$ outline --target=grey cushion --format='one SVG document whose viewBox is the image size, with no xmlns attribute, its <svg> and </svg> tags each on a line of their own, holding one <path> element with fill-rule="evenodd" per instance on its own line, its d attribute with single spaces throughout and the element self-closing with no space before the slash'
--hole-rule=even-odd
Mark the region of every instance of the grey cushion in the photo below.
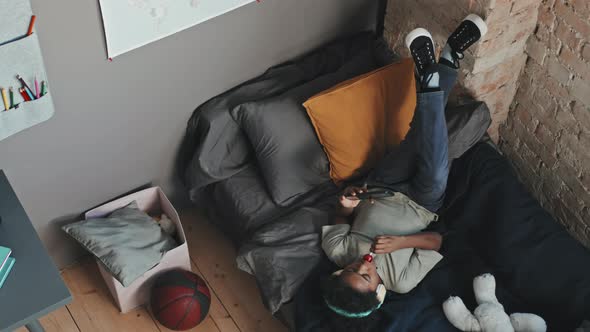
<svg viewBox="0 0 590 332">
<path fill-rule="evenodd" d="M 132 203 L 111 213 L 108 217 L 104 218 L 89 219 L 63 226 L 62 229 L 75 239 L 87 250 L 99 259 L 113 276 L 124 286 L 128 286 L 139 277 L 159 263 L 164 254 L 177 246 L 175 240 L 163 231 L 155 221 L 143 211 L 139 210 L 136 203 Z"/>
<path fill-rule="evenodd" d="M 335 197 L 340 191 L 333 182 L 328 181 L 316 187 L 293 206 L 285 207 L 278 206 L 271 198 L 267 191 L 263 180 L 258 169 L 253 165 L 225 180 L 219 182 L 210 187 L 210 192 L 205 196 L 209 199 L 202 203 L 210 208 L 207 212 L 212 213 L 210 220 L 220 220 L 219 227 L 234 240 L 239 243 L 246 239 L 260 228 L 269 223 L 274 223 L 280 217 L 298 209 L 300 206 L 315 205 L 318 200 L 330 199 L 326 197 Z"/>
<path fill-rule="evenodd" d="M 333 73 L 325 75 L 291 90 L 279 96 L 254 102 L 245 103 L 232 110 L 232 116 L 245 133 L 255 152 L 257 162 L 270 194 L 275 203 L 281 206 L 287 206 L 318 185 L 329 180 L 329 163 L 324 151 L 318 140 L 313 127 L 302 104 L 308 98 L 341 82 L 367 72 L 377 67 L 370 49 L 354 57 L 337 71 Z"/>
<path fill-rule="evenodd" d="M 449 159 L 456 159 L 460 157 L 468 150 L 482 139 L 486 133 L 491 123 L 491 116 L 488 108 L 486 104 L 482 102 L 473 101 L 459 106 L 452 106 L 448 108 L 445 113 L 447 122 L 449 145 Z"/>
<path fill-rule="evenodd" d="M 238 239 L 242 237 L 250 231 L 259 227 L 266 222 L 271 221 L 282 213 L 284 209 L 276 205 L 270 197 L 258 169 L 253 164 L 241 172 L 225 180 L 219 182 L 212 186 L 211 195 L 213 205 L 217 207 L 218 216 L 224 221 L 222 229 L 232 237 Z"/>
</svg>

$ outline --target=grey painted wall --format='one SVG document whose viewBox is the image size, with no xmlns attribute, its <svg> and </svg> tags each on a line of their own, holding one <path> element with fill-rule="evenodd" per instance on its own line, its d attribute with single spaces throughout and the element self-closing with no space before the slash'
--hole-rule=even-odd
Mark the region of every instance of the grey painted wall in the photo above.
<svg viewBox="0 0 590 332">
<path fill-rule="evenodd" d="M 265 0 L 260 4 L 252 4 L 119 57 L 112 63 L 107 62 L 98 1 L 32 0 L 33 9 L 38 17 L 37 26 L 49 80 L 49 88 L 54 97 L 56 113 L 52 119 L 0 142 L 0 168 L 4 169 L 54 261 L 60 266 L 70 263 L 83 252 L 59 231 L 59 225 L 90 208 L 141 185 L 151 182 L 160 185 L 170 194 L 183 192 L 173 181 L 173 161 L 190 115 L 197 106 L 211 97 L 263 72 L 267 67 L 289 59 L 340 35 L 373 26 L 375 0 Z"/>
</svg>

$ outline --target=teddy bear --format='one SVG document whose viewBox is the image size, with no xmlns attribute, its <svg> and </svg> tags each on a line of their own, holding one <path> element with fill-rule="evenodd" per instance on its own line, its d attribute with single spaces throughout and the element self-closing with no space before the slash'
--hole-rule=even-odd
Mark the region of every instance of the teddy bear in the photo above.
<svg viewBox="0 0 590 332">
<path fill-rule="evenodd" d="M 496 284 L 494 276 L 490 274 L 484 274 L 475 278 L 473 282 L 473 286 L 476 300 L 478 305 L 473 314 L 467 309 L 461 298 L 452 296 L 443 303 L 443 310 L 447 318 L 451 324 L 461 331 L 484 332 L 545 332 L 547 328 L 545 321 L 540 317 L 534 314 L 522 313 L 515 313 L 509 316 L 505 313 L 504 308 L 497 299 L 495 294 Z"/>
</svg>

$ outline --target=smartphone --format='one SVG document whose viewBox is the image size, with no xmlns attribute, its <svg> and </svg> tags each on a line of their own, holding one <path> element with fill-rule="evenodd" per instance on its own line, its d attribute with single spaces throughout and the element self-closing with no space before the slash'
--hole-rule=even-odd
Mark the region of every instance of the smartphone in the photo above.
<svg viewBox="0 0 590 332">
<path fill-rule="evenodd" d="M 390 197 L 394 196 L 396 194 L 392 191 L 387 189 L 379 188 L 371 188 L 373 189 L 369 189 L 365 192 L 361 193 L 359 193 L 355 196 L 348 196 L 345 198 L 352 200 L 359 199 L 357 200 L 376 199 Z"/>
</svg>

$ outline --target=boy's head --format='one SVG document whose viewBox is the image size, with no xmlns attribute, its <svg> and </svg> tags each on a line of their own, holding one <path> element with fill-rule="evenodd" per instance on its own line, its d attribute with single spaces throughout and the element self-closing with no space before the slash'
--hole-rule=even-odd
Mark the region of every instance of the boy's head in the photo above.
<svg viewBox="0 0 590 332">
<path fill-rule="evenodd" d="M 382 284 L 374 263 L 363 260 L 359 260 L 334 273 L 322 283 L 322 291 L 325 302 L 331 310 L 341 316 L 348 318 L 363 318 L 368 316 L 379 308 L 385 297 L 386 290 Z"/>
</svg>

